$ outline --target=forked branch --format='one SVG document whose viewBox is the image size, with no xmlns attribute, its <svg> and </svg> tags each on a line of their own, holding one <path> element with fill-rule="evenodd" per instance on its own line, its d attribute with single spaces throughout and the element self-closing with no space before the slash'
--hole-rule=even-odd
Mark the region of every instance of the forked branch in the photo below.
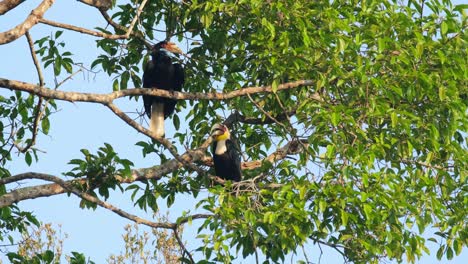
<svg viewBox="0 0 468 264">
<path fill-rule="evenodd" d="M 22 36 L 31 28 L 38 23 L 44 14 L 50 7 L 54 2 L 56 0 L 43 0 L 41 4 L 31 12 L 24 22 L 9 30 L 4 32 L 0 33 L 0 45 L 12 42 Z"/>
</svg>

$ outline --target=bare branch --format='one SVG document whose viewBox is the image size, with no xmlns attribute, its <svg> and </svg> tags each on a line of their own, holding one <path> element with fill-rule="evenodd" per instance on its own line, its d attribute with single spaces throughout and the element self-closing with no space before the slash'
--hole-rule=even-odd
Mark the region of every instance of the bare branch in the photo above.
<svg viewBox="0 0 468 264">
<path fill-rule="evenodd" d="M 87 102 L 107 104 L 118 98 L 129 96 L 142 95 L 149 95 L 181 100 L 226 100 L 249 94 L 268 93 L 274 92 L 271 86 L 248 87 L 225 93 L 214 92 L 212 93 L 190 93 L 171 91 L 153 88 L 138 88 L 116 91 L 111 93 L 105 94 L 69 92 L 54 90 L 29 83 L 19 81 L 0 78 L 0 87 L 26 92 L 38 95 L 46 98 L 74 102 Z M 309 80 L 299 80 L 278 85 L 278 91 L 313 85 L 315 81 Z M 314 97 L 312 98 L 318 101 L 322 101 L 321 97 Z"/>
<path fill-rule="evenodd" d="M 14 28 L 4 32 L 0 33 L 0 45 L 4 44 L 9 43 L 17 39 L 23 35 L 31 28 L 39 22 L 43 15 L 50 7 L 54 2 L 56 0 L 44 0 L 37 8 L 33 10 L 23 23 L 19 24 Z"/>
<path fill-rule="evenodd" d="M 78 1 L 91 6 L 95 7 L 99 9 L 108 10 L 112 5 L 112 1 L 110 0 L 78 0 Z"/>
<path fill-rule="evenodd" d="M 24 0 L 4 0 L 0 2 L 0 15 L 4 15 L 5 14 L 9 11 L 13 9 L 19 5 L 20 4 L 24 2 Z"/>
<path fill-rule="evenodd" d="M 288 129 L 283 123 L 279 122 L 276 118 L 272 116 L 266 111 L 256 102 L 253 99 L 250 95 L 251 94 L 247 94 L 247 96 L 252 103 L 264 114 L 271 120 L 275 123 L 281 126 L 286 131 L 288 131 Z"/>
<path fill-rule="evenodd" d="M 31 55 L 38 74 L 39 84 L 41 87 L 44 86 L 44 79 L 41 67 L 35 51 L 34 47 L 34 43 L 31 36 L 28 31 L 25 34 L 27 39 L 30 50 Z"/>
<path fill-rule="evenodd" d="M 91 30 L 73 25 L 58 22 L 49 20 L 43 18 L 38 22 L 51 26 L 61 28 L 74 31 L 85 34 L 91 35 L 97 37 L 101 37 L 103 38 L 116 40 L 117 39 L 126 39 L 127 37 L 126 35 L 108 34 L 101 32 Z"/>
<path fill-rule="evenodd" d="M 186 248 L 178 233 L 177 227 L 173 229 L 174 235 L 180 247 L 185 254 L 190 258 L 191 262 L 191 263 L 195 263 L 195 262 L 192 256 L 188 250 Z"/>
<path fill-rule="evenodd" d="M 127 39 L 128 38 L 132 32 L 137 20 L 138 20 L 141 13 L 143 9 L 146 4 L 147 0 L 143 0 L 140 5 L 140 6 L 137 11 L 134 18 L 129 27 L 126 34 L 125 34 Z"/>
<path fill-rule="evenodd" d="M 41 110 L 43 101 L 43 97 L 39 97 L 35 111 L 35 116 L 33 124 L 31 141 L 24 147 L 21 147 L 17 146 L 19 151 L 23 153 L 27 152 L 35 143 L 37 135 L 39 124 L 40 121 L 43 114 Z M 31 55 L 38 74 L 39 83 L 40 87 L 44 85 L 44 80 L 41 68 L 34 49 L 34 44 L 32 38 L 29 33 L 28 30 L 25 34 L 27 39 L 30 50 Z"/>
<path fill-rule="evenodd" d="M 99 9 L 103 17 L 115 30 L 119 30 L 125 32 L 127 32 L 127 29 L 121 25 L 112 20 L 112 19 L 106 11 L 102 9 Z M 147 49 L 151 49 L 152 48 L 152 44 L 147 41 L 146 40 L 144 35 L 140 32 L 132 32 L 131 35 L 141 40 L 147 48 Z"/>
<path fill-rule="evenodd" d="M 223 123 L 230 128 L 232 127 L 233 123 L 242 122 L 240 123 L 259 125 L 271 124 L 276 123 L 271 119 L 248 117 L 244 116 L 237 111 L 236 111 L 228 117 Z M 287 118 L 296 114 L 296 110 L 292 110 L 290 111 L 284 112 L 274 117 L 277 121 L 283 121 L 287 119 Z"/>
<path fill-rule="evenodd" d="M 184 167 L 194 170 L 200 174 L 204 174 L 205 172 L 196 166 L 186 161 L 178 155 L 177 150 L 170 141 L 162 137 L 157 136 L 155 132 L 145 128 L 132 119 L 113 104 L 107 104 L 108 108 L 128 124 L 133 127 L 139 132 L 144 134 L 161 143 L 174 157 L 178 161 L 184 165 Z"/>
<path fill-rule="evenodd" d="M 38 22 L 48 25 L 74 31 L 81 33 L 103 38 L 115 40 L 120 39 L 128 39 L 131 34 L 132 34 L 133 28 L 141 13 L 145 5 L 147 0 L 143 0 L 129 28 L 125 30 L 127 34 L 109 34 L 80 27 L 73 25 L 58 22 L 49 20 L 43 18 Z M 98 4 L 100 3 L 95 3 Z"/>
</svg>

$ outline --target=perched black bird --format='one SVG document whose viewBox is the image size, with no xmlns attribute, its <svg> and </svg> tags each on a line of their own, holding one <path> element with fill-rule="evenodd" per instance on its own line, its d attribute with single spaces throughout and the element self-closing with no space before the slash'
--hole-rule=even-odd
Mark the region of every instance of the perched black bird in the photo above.
<svg viewBox="0 0 468 264">
<path fill-rule="evenodd" d="M 182 52 L 174 42 L 162 41 L 153 46 L 151 55 L 152 59 L 145 65 L 143 77 L 143 87 L 148 88 L 156 88 L 171 91 L 181 91 L 184 80 L 184 71 L 181 65 L 177 63 L 172 63 L 172 58 L 168 52 L 177 53 L 181 54 Z M 177 101 L 178 100 L 155 96 L 143 96 L 144 107 L 146 113 L 150 119 L 150 130 L 154 132 L 161 137 L 165 135 L 164 124 L 164 119 L 171 115 L 174 111 Z"/>
<path fill-rule="evenodd" d="M 234 143 L 230 139 L 230 133 L 228 129 L 225 125 L 221 124 L 215 124 L 211 130 L 211 135 L 214 140 L 212 151 L 216 175 L 226 180 L 240 181 L 242 177 L 241 171 L 240 154 Z"/>
</svg>

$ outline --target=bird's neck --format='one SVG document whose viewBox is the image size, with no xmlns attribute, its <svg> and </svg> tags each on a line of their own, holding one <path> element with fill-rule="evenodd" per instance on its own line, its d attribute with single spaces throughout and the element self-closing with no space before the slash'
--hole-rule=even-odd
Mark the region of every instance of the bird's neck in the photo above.
<svg viewBox="0 0 468 264">
<path fill-rule="evenodd" d="M 221 155 L 225 153 L 227 151 L 226 140 L 219 140 L 221 141 L 217 141 L 215 152 L 216 155 Z"/>
</svg>

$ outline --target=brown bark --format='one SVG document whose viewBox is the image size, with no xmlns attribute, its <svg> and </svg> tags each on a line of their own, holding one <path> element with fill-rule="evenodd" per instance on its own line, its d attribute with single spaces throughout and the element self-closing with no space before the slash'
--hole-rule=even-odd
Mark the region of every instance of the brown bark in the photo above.
<svg viewBox="0 0 468 264">
<path fill-rule="evenodd" d="M 13 9 L 20 4 L 24 2 L 24 0 L 4 0 L 0 2 L 0 15 L 4 15 L 5 14 L 9 11 Z"/>
<path fill-rule="evenodd" d="M 91 6 L 98 8 L 98 9 L 107 10 L 112 6 L 112 1 L 110 0 L 78 0 L 78 1 Z"/>
<path fill-rule="evenodd" d="M 210 93 L 196 93 L 174 92 L 159 89 L 137 88 L 117 91 L 107 94 L 69 92 L 59 91 L 29 83 L 19 81 L 0 78 L 0 87 L 26 92 L 44 97 L 50 99 L 62 100 L 72 102 L 89 102 L 107 104 L 118 98 L 137 95 L 150 95 L 176 99 L 181 100 L 225 100 L 247 95 L 262 93 L 272 93 L 273 91 L 272 86 L 248 87 L 225 93 L 220 93 L 216 92 Z M 312 86 L 315 82 L 311 80 L 299 80 L 278 85 L 277 91 L 292 89 L 303 86 Z M 312 98 L 318 101 L 322 101 L 322 98 L 317 94 L 313 94 Z"/>
<path fill-rule="evenodd" d="M 51 196 L 65 193 L 70 191 L 65 188 L 61 185 L 56 183 L 20 188 L 0 196 L 0 208 L 25 200 Z M 182 164 L 175 159 L 171 159 L 163 164 L 155 167 L 138 169 L 132 171 L 132 175 L 128 178 L 124 178 L 118 175 L 114 176 L 122 183 L 132 183 L 136 181 L 140 181 L 150 179 L 158 179 L 182 167 Z M 288 143 L 284 146 L 278 149 L 267 157 L 261 160 L 247 162 L 243 162 L 240 167 L 244 170 L 250 170 L 262 166 L 263 162 L 268 162 L 272 163 L 284 159 L 288 155 L 299 153 L 297 140 Z M 201 161 L 208 165 L 212 164 L 212 159 L 206 156 L 206 147 L 195 150 L 190 150 L 180 156 L 185 162 L 193 163 Z M 6 178 L 0 179 L 0 184 L 6 184 L 27 179 L 39 179 L 48 180 L 54 176 L 40 173 L 28 172 Z M 73 180 L 62 182 L 70 186 Z M 83 179 L 76 179 L 82 183 Z"/>
<path fill-rule="evenodd" d="M 31 12 L 24 22 L 9 30 L 4 32 L 0 33 L 0 45 L 9 43 L 17 39 L 22 36 L 31 28 L 39 22 L 43 15 L 50 7 L 54 2 L 56 0 L 44 0 L 40 5 Z"/>
</svg>

